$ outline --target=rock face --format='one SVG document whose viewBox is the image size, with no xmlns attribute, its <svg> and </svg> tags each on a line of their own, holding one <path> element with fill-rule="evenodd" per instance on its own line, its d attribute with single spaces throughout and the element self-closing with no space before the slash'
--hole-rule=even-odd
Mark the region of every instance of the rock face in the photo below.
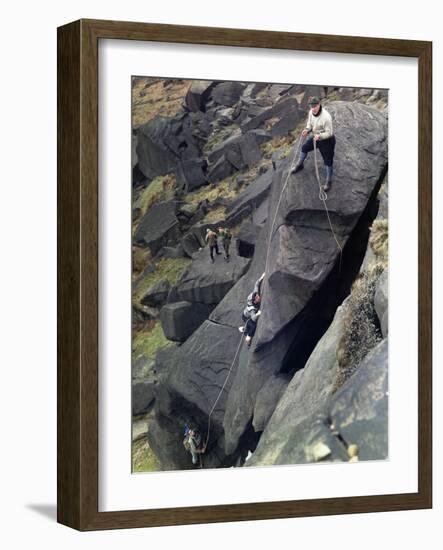
<svg viewBox="0 0 443 550">
<path fill-rule="evenodd" d="M 236 219 L 247 216 L 249 214 L 263 202 L 270 192 L 274 176 L 274 172 L 268 169 L 265 173 L 258 177 L 256 181 L 237 196 L 235 200 L 230 204 L 227 213 L 227 220 Z"/>
<path fill-rule="evenodd" d="M 134 241 L 137 245 L 150 248 L 153 254 L 156 254 L 159 249 L 170 242 L 175 242 L 180 235 L 178 218 L 176 216 L 177 203 L 173 201 L 168 201 L 156 204 L 150 208 L 141 221 L 135 234 Z"/>
<path fill-rule="evenodd" d="M 208 416 L 213 405 L 222 391 L 218 404 L 211 417 L 210 442 L 211 452 L 205 455 L 205 465 L 219 466 L 226 459 L 223 448 L 220 448 L 224 406 L 232 381 L 232 377 L 222 389 L 231 365 L 231 349 L 227 354 L 226 342 L 232 342 L 232 347 L 237 346 L 240 340 L 240 334 L 237 329 L 218 325 L 206 320 L 195 333 L 178 349 L 161 355 L 158 370 L 165 373 L 156 400 L 156 415 L 150 429 L 149 441 L 155 445 L 155 452 L 161 462 L 164 469 L 191 467 L 189 457 L 182 453 L 182 437 L 183 429 L 186 424 L 194 423 L 203 428 L 207 428 Z M 173 368 L 176 364 L 180 368 Z"/>
<path fill-rule="evenodd" d="M 268 261 L 267 297 L 275 306 L 264 310 L 264 315 L 261 321 L 257 341 L 258 346 L 272 341 L 276 334 L 302 310 L 307 300 L 321 284 L 337 259 L 338 247 L 329 229 L 328 221 L 321 203 L 313 190 L 318 188 L 313 167 L 312 153 L 305 163 L 305 170 L 291 177 L 283 195 L 271 237 Z M 361 105 L 338 102 L 328 106 L 334 121 L 337 142 L 334 166 L 335 174 L 333 187 L 328 197 L 328 210 L 337 239 L 343 247 L 387 166 L 387 128 L 385 119 L 379 112 Z M 279 169 L 276 187 L 284 186 L 286 174 Z M 278 193 L 273 193 L 273 205 L 278 201 Z"/>
<path fill-rule="evenodd" d="M 275 464 L 287 443 L 288 434 L 292 432 L 307 419 L 311 419 L 314 414 L 328 398 L 331 395 L 338 370 L 338 365 L 336 357 L 336 347 L 343 330 L 343 321 L 345 306 L 338 307 L 338 309 L 331 325 L 317 345 L 304 368 L 295 374 L 275 409 L 266 429 L 252 458 L 248 461 L 248 465 L 255 464 Z"/>
<path fill-rule="evenodd" d="M 171 284 L 166 280 L 161 280 L 150 288 L 148 290 L 141 300 L 141 304 L 151 307 L 159 307 L 165 303 L 169 293 Z"/>
<path fill-rule="evenodd" d="M 247 461 L 248 466 L 301 463 L 323 460 L 332 461 L 340 460 L 345 461 L 349 460 L 348 447 L 357 444 L 359 460 L 382 460 L 388 458 L 388 345 L 385 339 L 366 357 L 356 372 L 337 393 L 333 394 L 329 400 L 323 401 L 316 400 L 313 406 L 309 406 L 309 398 L 316 395 L 312 388 L 306 388 L 307 396 L 292 381 L 268 425 L 253 456 Z M 322 445 L 328 447 L 330 452 L 317 458 L 314 451 Z M 300 410 L 299 398 L 308 406 L 307 410 Z M 300 416 L 295 415 L 294 408 L 301 412 Z M 290 415 L 289 420 L 284 416 L 283 411 Z"/>
<path fill-rule="evenodd" d="M 138 136 L 138 142 L 136 150 L 139 168 L 147 178 L 153 179 L 159 175 L 163 175 L 173 171 L 177 165 L 178 156 L 171 147 L 172 143 L 171 138 L 176 133 L 178 128 L 174 128 L 173 124 L 169 119 L 161 117 L 157 117 L 140 128 Z M 175 148 L 178 149 L 178 143 Z"/>
<path fill-rule="evenodd" d="M 160 312 L 160 317 L 163 331 L 167 339 L 179 342 L 183 342 L 201 325 L 204 320 L 208 318 L 212 308 L 206 304 L 200 303 L 192 303 L 183 301 L 165 305 Z"/>
<path fill-rule="evenodd" d="M 137 380 L 132 386 L 132 411 L 133 415 L 137 415 L 142 414 L 148 411 L 152 406 L 154 402 L 155 396 L 154 384 L 151 382 L 141 380 Z"/>
<path fill-rule="evenodd" d="M 174 295 L 178 300 L 192 302 L 196 302 L 206 304 L 217 304 L 243 275 L 249 266 L 250 260 L 236 255 L 232 254 L 229 262 L 225 262 L 222 255 L 217 256 L 214 263 L 210 263 L 209 251 L 207 247 L 193 254 L 193 261 L 189 269 L 186 270 L 177 282 L 173 289 Z M 235 243 L 231 243 L 232 248 L 235 249 Z"/>
<path fill-rule="evenodd" d="M 246 85 L 242 83 L 238 82 L 223 82 L 216 85 L 212 92 L 212 97 L 216 103 L 221 105 L 230 106 L 234 105 L 239 99 L 242 92 L 245 89 Z"/>
<path fill-rule="evenodd" d="M 366 243 L 359 232 L 364 225 L 368 204 L 382 179 L 387 165 L 387 126 L 385 117 L 375 110 L 356 103 L 335 102 L 327 106 L 333 117 L 336 136 L 335 176 L 327 204 L 334 233 L 344 251 L 339 271 L 339 249 L 331 231 L 323 204 L 319 199 L 313 154 L 309 155 L 302 173 L 287 176 L 294 152 L 254 183 L 230 208 L 230 212 L 238 212 L 252 204 L 256 207 L 268 197 L 266 221 L 256 239 L 253 261 L 239 264 L 234 276 L 231 264 L 211 273 L 206 251 L 197 252 L 192 267 L 176 285 L 174 299 L 215 304 L 222 299 L 210 316 L 174 354 L 174 358 L 167 363 L 156 400 L 156 419 L 151 437 L 163 443 L 173 454 L 159 456 L 163 466 L 182 467 L 182 455 L 173 442 L 183 425 L 191 419 L 205 429 L 208 424 L 208 415 L 221 390 L 222 394 L 212 417 L 208 451 L 204 461 L 214 465 L 227 465 L 238 459 L 245 449 L 255 450 L 254 428 L 264 432 L 253 460 L 265 454 L 267 432 L 280 406 L 272 396 L 274 384 L 282 391 L 288 379 L 293 377 L 281 400 L 283 404 L 289 390 L 296 392 L 297 387 L 310 388 L 323 398 L 330 391 L 334 379 L 335 353 L 320 361 L 314 354 L 304 366 L 316 343 L 329 326 L 337 307 L 344 299 L 363 259 Z M 240 346 L 241 336 L 238 330 L 245 301 L 255 282 L 265 270 L 266 274 L 263 289 L 262 313 L 251 348 Z M 343 460 L 346 453 L 340 441 L 331 432 L 328 448 Z M 304 418 L 309 411 L 316 415 L 316 400 L 305 401 L 299 389 L 300 398 L 305 403 Z M 307 455 L 325 458 L 325 447 L 314 446 Z M 281 450 L 280 455 L 262 460 L 287 460 Z M 294 103 L 283 100 L 292 110 Z M 223 384 L 229 372 L 229 380 L 223 389 Z M 313 445 L 318 436 L 310 435 Z M 321 424 L 316 425 L 321 434 L 323 429 Z M 247 131 L 247 122 L 241 128 Z"/>
<path fill-rule="evenodd" d="M 213 81 L 193 81 L 191 86 L 186 95 L 185 100 L 186 105 L 190 110 L 194 112 L 199 111 L 203 111 L 206 103 L 210 96 L 211 91 L 215 84 Z"/>
</svg>

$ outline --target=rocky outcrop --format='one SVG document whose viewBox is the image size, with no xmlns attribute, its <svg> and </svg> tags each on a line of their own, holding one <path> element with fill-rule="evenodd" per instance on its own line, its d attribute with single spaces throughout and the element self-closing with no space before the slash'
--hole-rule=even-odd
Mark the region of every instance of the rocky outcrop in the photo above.
<svg viewBox="0 0 443 550">
<path fill-rule="evenodd" d="M 193 303 L 182 301 L 181 302 L 171 303 L 164 306 L 160 312 L 160 318 L 165 337 L 172 341 L 183 342 L 208 318 L 212 308 L 210 305 L 199 303 Z"/>
<path fill-rule="evenodd" d="M 273 170 L 268 170 L 257 178 L 252 185 L 250 185 L 235 198 L 231 203 L 227 211 L 227 218 L 228 222 L 233 219 L 243 218 L 251 214 L 256 209 L 257 209 L 269 194 L 273 182 L 274 176 Z"/>
<path fill-rule="evenodd" d="M 154 403 L 155 395 L 154 383 L 148 381 L 140 380 L 136 380 L 132 385 L 132 415 L 138 415 L 143 414 L 151 409 Z"/>
<path fill-rule="evenodd" d="M 295 407 L 299 407 L 298 398 L 304 397 L 304 401 L 308 406 L 308 398 L 296 391 L 292 382 L 283 398 L 284 403 L 279 404 L 261 439 L 253 456 L 247 461 L 247 466 L 255 466 L 277 464 L 295 464 L 317 461 L 348 461 L 351 454 L 360 460 L 382 460 L 388 458 L 388 343 L 385 339 L 366 357 L 355 374 L 350 378 L 340 390 L 325 401 L 316 400 L 317 406 L 310 409 L 310 414 L 302 414 L 298 420 L 293 413 L 290 403 Z M 289 422 L 282 414 L 283 408 L 292 416 Z M 311 397 L 317 393 L 308 390 Z M 351 445 L 356 450 L 351 453 Z"/>
<path fill-rule="evenodd" d="M 144 247 L 149 247 L 153 254 L 155 255 L 161 247 L 171 242 L 176 242 L 181 234 L 179 230 L 179 222 L 176 215 L 177 203 L 172 201 L 158 203 L 151 207 L 140 222 L 134 237 L 134 242 L 138 245 Z"/>
<path fill-rule="evenodd" d="M 214 464 L 226 464 L 238 457 L 248 445 L 252 451 L 256 442 L 251 435 L 254 426 L 264 430 L 260 445 L 268 429 L 265 425 L 276 404 L 270 397 L 269 389 L 280 375 L 295 376 L 288 388 L 296 381 L 324 385 L 313 390 L 321 397 L 330 392 L 335 365 L 329 365 L 329 374 L 311 378 L 305 365 L 313 349 L 332 321 L 337 307 L 344 299 L 359 268 L 365 252 L 368 233 L 368 207 L 384 175 L 387 164 L 387 127 L 385 117 L 375 110 L 356 103 L 335 102 L 327 106 L 334 118 L 337 138 L 334 184 L 328 196 L 328 210 L 334 233 L 343 250 L 341 261 L 338 247 L 330 228 L 323 205 L 319 198 L 312 153 L 305 164 L 305 169 L 297 175 L 287 175 L 294 151 L 273 170 L 263 176 L 261 200 L 242 197 L 244 207 L 259 204 L 269 195 L 267 220 L 256 241 L 254 257 L 248 270 L 243 266 L 242 276 L 230 290 L 208 291 L 205 279 L 210 263 L 197 269 L 197 275 L 188 280 L 188 272 L 177 285 L 177 292 L 182 300 L 214 303 L 223 298 L 210 316 L 174 354 L 174 359 L 161 385 L 164 392 L 157 399 L 155 433 L 159 436 L 165 426 L 165 438 L 177 432 L 185 419 L 191 417 L 202 426 L 207 426 L 207 416 L 229 371 L 230 376 L 217 407 L 210 436 L 210 447 L 205 459 Z M 241 337 L 238 328 L 246 297 L 264 270 L 266 275 L 263 291 L 262 313 L 252 347 L 238 346 Z M 178 466 L 181 460 L 179 453 L 175 458 L 167 457 Z M 316 400 L 307 405 L 313 413 Z M 327 368 L 324 361 L 318 368 Z M 232 204 L 231 210 L 241 208 Z M 251 186 L 251 193 L 257 181 Z"/>
<path fill-rule="evenodd" d="M 140 301 L 144 305 L 155 308 L 160 306 L 165 303 L 167 298 L 170 291 L 171 286 L 168 280 L 162 279 L 149 288 Z"/>
<path fill-rule="evenodd" d="M 173 292 L 174 300 L 181 301 L 196 302 L 206 304 L 218 304 L 226 294 L 242 276 L 248 267 L 251 260 L 232 254 L 229 262 L 225 262 L 221 254 L 214 263 L 210 263 L 209 251 L 207 247 L 193 254 L 193 260 L 191 265 L 182 275 L 173 288 Z M 231 247 L 235 248 L 235 242 Z"/>
<path fill-rule="evenodd" d="M 215 102 L 220 105 L 229 106 L 233 106 L 239 99 L 241 94 L 245 88 L 246 84 L 238 82 L 224 82 L 216 84 L 212 92 L 212 97 Z"/>
<path fill-rule="evenodd" d="M 202 81 L 196 80 L 192 82 L 192 83 L 186 95 L 185 99 L 185 103 L 188 109 L 193 112 L 205 110 L 205 105 L 209 98 L 212 90 L 216 83 L 213 81 Z"/>
<path fill-rule="evenodd" d="M 293 124 L 291 130 L 302 120 L 306 117 L 306 110 L 301 109 L 296 98 L 292 97 L 282 99 L 267 109 L 266 109 L 256 116 L 249 117 L 241 125 L 242 132 L 246 133 L 248 131 L 262 127 L 266 121 L 277 118 L 281 122 L 286 118 L 290 118 Z"/>
<path fill-rule="evenodd" d="M 185 160 L 179 163 L 176 171 L 177 185 L 177 189 L 182 193 L 187 193 L 196 189 L 207 183 L 206 170 L 207 165 L 205 160 L 200 158 L 195 158 L 193 159 Z"/>
<path fill-rule="evenodd" d="M 292 379 L 274 411 L 272 416 L 262 436 L 252 461 L 248 461 L 248 465 L 255 463 L 266 464 L 274 464 L 287 443 L 288 435 L 294 432 L 305 420 L 313 417 L 315 412 L 327 401 L 332 393 L 339 366 L 336 357 L 336 351 L 337 345 L 343 331 L 343 322 L 345 310 L 345 305 L 341 305 L 338 309 L 331 325 L 313 351 L 305 367 L 297 372 Z"/>
</svg>

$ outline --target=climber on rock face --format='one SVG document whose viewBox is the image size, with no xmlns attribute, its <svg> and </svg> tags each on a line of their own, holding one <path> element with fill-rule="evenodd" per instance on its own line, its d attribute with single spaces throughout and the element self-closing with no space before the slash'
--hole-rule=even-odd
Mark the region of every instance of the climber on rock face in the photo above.
<svg viewBox="0 0 443 550">
<path fill-rule="evenodd" d="M 319 97 L 313 96 L 309 100 L 310 109 L 306 126 L 301 135 L 305 137 L 312 132 L 313 135 L 306 140 L 302 147 L 299 160 L 290 173 L 296 173 L 303 169 L 304 162 L 309 152 L 314 149 L 314 141 L 322 156 L 325 165 L 326 173 L 326 181 L 323 187 L 324 191 L 328 191 L 331 187 L 333 170 L 333 162 L 336 139 L 333 133 L 332 117 L 328 111 L 322 107 Z"/>
<path fill-rule="evenodd" d="M 216 253 L 216 255 L 220 255 L 221 253 L 219 252 L 217 240 L 218 236 L 216 232 L 208 228 L 206 231 L 206 234 L 205 239 L 209 246 L 211 262 L 213 263 L 214 261 L 214 249 Z"/>
<path fill-rule="evenodd" d="M 253 292 L 247 297 L 247 304 L 242 314 L 242 319 L 245 324 L 238 329 L 245 334 L 245 341 L 248 346 L 250 346 L 252 338 L 255 333 L 258 319 L 261 314 L 260 304 L 261 306 L 261 284 L 264 278 L 265 274 L 264 272 L 261 277 L 255 283 Z"/>
<path fill-rule="evenodd" d="M 198 460 L 198 455 L 204 453 L 206 449 L 202 445 L 202 440 L 200 432 L 197 428 L 190 428 L 186 426 L 185 428 L 183 444 L 186 450 L 191 453 L 192 459 L 192 464 L 197 464 Z"/>
</svg>

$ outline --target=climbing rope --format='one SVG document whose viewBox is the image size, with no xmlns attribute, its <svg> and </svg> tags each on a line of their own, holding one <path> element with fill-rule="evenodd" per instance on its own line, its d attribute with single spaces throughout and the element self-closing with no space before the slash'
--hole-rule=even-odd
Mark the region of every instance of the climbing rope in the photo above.
<svg viewBox="0 0 443 550">
<path fill-rule="evenodd" d="M 321 184 L 319 173 L 317 154 L 317 146 L 315 138 L 313 141 L 314 147 L 314 160 L 316 177 L 319 188 L 319 198 L 323 203 L 324 207 L 327 217 L 331 232 L 339 250 L 339 274 L 341 274 L 342 257 L 343 251 L 342 247 L 339 242 L 333 228 L 329 212 L 326 201 L 327 201 L 327 195 L 324 189 Z"/>
<path fill-rule="evenodd" d="M 294 150 L 294 154 L 288 170 L 284 184 L 281 191 L 270 230 L 267 249 L 265 267 L 265 273 L 268 273 L 268 263 L 270 247 L 273 237 L 274 228 L 281 202 L 285 190 L 289 181 L 290 176 L 302 142 L 303 135 L 301 132 L 297 145 Z M 323 203 L 331 231 L 338 247 L 340 251 L 339 272 L 341 272 L 342 252 L 342 248 L 335 234 L 330 217 L 326 202 L 327 198 L 327 194 L 322 187 L 320 180 L 318 168 L 316 142 L 314 139 L 314 155 L 315 169 L 317 180 L 319 187 L 319 198 Z M 236 352 L 222 387 L 208 415 L 208 425 L 206 438 L 204 446 L 205 453 L 209 440 L 211 423 L 211 417 L 230 377 L 243 341 L 243 334 L 242 332 Z M 200 454 L 200 467 L 203 467 L 202 459 Z M 264 285 L 267 276 L 263 282 Z"/>
<path fill-rule="evenodd" d="M 232 362 L 225 380 L 221 389 L 209 413 L 208 418 L 208 423 L 207 434 L 204 446 L 205 451 L 209 440 L 211 420 L 212 413 L 213 413 L 218 402 L 225 388 L 231 374 L 239 352 L 243 341 L 243 334 L 242 332 L 240 339 L 234 358 Z"/>
<path fill-rule="evenodd" d="M 274 228 L 277 216 L 283 195 L 288 183 L 295 161 L 298 156 L 299 150 L 302 142 L 303 134 L 301 133 L 296 147 L 294 150 L 294 154 L 288 170 L 287 172 L 285 181 L 281 191 L 275 212 L 269 235 L 265 266 L 265 275 L 268 271 L 268 262 L 271 243 L 274 235 Z M 265 282 L 263 280 L 263 288 Z M 266 281 L 267 279 L 266 275 L 265 277 Z"/>
</svg>

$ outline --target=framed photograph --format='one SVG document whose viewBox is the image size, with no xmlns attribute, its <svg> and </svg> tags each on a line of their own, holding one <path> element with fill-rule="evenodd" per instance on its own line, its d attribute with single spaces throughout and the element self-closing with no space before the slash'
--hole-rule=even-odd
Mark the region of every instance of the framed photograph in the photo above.
<svg viewBox="0 0 443 550">
<path fill-rule="evenodd" d="M 91 530 L 428 508 L 432 506 L 432 375 L 431 368 L 432 46 L 431 42 L 88 20 L 80 20 L 58 28 L 58 522 L 80 530 Z"/>
</svg>

